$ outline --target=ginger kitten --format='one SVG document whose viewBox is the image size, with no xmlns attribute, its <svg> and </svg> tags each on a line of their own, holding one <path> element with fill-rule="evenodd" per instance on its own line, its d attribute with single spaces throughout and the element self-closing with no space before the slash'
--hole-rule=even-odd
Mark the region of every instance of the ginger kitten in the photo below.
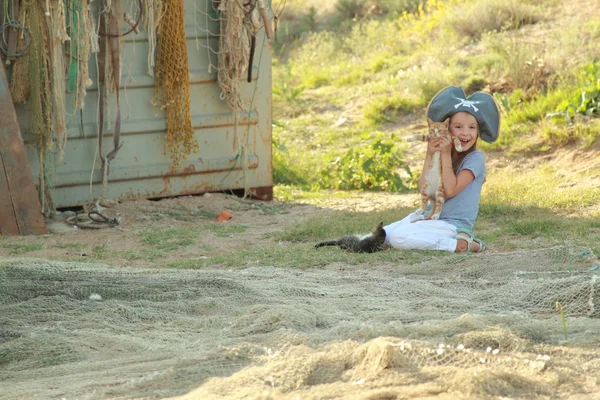
<svg viewBox="0 0 600 400">
<path fill-rule="evenodd" d="M 445 201 L 442 180 L 442 167 L 440 157 L 440 152 L 435 152 L 431 160 L 425 168 L 423 172 L 425 175 L 425 179 L 421 188 L 421 206 L 415 213 L 420 216 L 426 211 L 428 203 L 433 202 L 430 213 L 425 219 L 439 219 Z M 435 122 L 428 118 L 429 134 L 425 135 L 421 134 L 408 137 L 406 141 L 429 141 L 430 138 L 439 137 L 446 135 L 450 135 L 449 130 L 449 118 L 442 122 Z M 453 141 L 456 151 L 462 151 L 462 146 L 459 139 L 455 137 Z"/>
</svg>

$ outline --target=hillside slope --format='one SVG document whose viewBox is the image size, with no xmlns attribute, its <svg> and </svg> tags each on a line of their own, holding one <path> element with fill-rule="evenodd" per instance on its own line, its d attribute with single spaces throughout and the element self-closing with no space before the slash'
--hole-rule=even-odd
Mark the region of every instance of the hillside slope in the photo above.
<svg viewBox="0 0 600 400">
<path fill-rule="evenodd" d="M 407 146 L 401 138 L 424 128 L 424 109 L 432 95 L 445 85 L 461 85 L 469 90 L 484 90 L 494 94 L 503 107 L 502 138 L 495 144 L 482 146 L 490 161 L 491 181 L 496 173 L 540 166 L 556 174 L 555 185 L 583 185 L 593 194 L 600 190 L 597 185 L 600 126 L 596 108 L 600 95 L 600 49 L 597 45 L 600 34 L 600 18 L 596 12 L 597 2 L 592 0 L 512 1 L 476 0 L 475 1 L 428 2 L 426 7 L 412 14 L 378 17 L 366 15 L 340 25 L 332 32 L 320 28 L 319 22 L 334 20 L 335 7 L 316 8 L 312 26 L 319 32 L 296 33 L 302 39 L 284 44 L 280 59 L 274 61 L 275 175 L 277 183 L 305 188 L 344 189 L 338 182 L 349 181 L 356 174 L 364 175 L 356 189 L 387 189 L 377 182 L 369 187 L 369 171 L 360 168 L 358 158 L 371 157 L 383 165 L 377 173 L 396 166 L 403 177 L 404 191 L 414 190 L 415 177 L 406 177 L 406 170 L 418 175 L 423 146 Z M 310 12 L 310 8 L 289 2 L 283 16 L 298 23 Z M 395 148 L 376 153 L 372 146 L 378 140 Z M 489 33 L 483 22 L 500 24 L 503 28 Z M 493 21 L 493 12 L 504 17 L 503 21 Z M 352 173 L 344 169 L 343 162 L 353 167 Z M 584 106 L 581 101 L 584 92 L 588 101 Z"/>
</svg>

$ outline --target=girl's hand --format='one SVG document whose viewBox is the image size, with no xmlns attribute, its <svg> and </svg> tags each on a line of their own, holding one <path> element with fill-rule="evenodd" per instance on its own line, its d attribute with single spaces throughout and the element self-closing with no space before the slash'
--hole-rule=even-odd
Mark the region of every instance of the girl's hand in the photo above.
<svg viewBox="0 0 600 400">
<path fill-rule="evenodd" d="M 440 145 L 440 151 L 443 153 L 450 153 L 452 148 L 453 142 L 451 135 L 448 134 L 440 138 L 440 142 L 439 147 Z"/>
<path fill-rule="evenodd" d="M 440 151 L 438 150 L 436 150 L 438 146 L 438 143 L 439 139 L 437 138 L 433 138 L 429 139 L 427 147 L 427 154 L 431 154 L 432 156 L 436 151 Z"/>
<path fill-rule="evenodd" d="M 427 152 L 431 154 L 438 152 L 450 152 L 452 141 L 449 135 L 444 136 L 437 138 L 433 138 L 429 140 Z"/>
</svg>

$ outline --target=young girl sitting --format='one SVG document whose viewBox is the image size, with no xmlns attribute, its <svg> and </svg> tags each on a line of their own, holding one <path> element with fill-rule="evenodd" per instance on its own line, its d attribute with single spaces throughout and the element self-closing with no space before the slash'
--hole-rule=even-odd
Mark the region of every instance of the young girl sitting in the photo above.
<svg viewBox="0 0 600 400">
<path fill-rule="evenodd" d="M 427 109 L 427 117 L 436 122 L 441 122 L 450 117 L 449 128 L 450 136 L 429 139 L 425 165 L 429 163 L 435 152 L 440 152 L 440 160 L 442 167 L 442 178 L 445 201 L 441 215 L 437 220 L 425 219 L 426 212 L 422 215 L 412 213 L 403 219 L 385 226 L 386 240 L 384 244 L 397 249 L 406 249 L 440 250 L 452 252 L 479 252 L 488 248 L 484 242 L 474 237 L 472 233 L 478 212 L 481 191 L 486 171 L 484 154 L 476 148 L 479 137 L 490 144 L 498 138 L 500 123 L 499 108 L 491 95 L 479 91 L 468 98 L 461 87 L 449 86 L 434 96 Z M 458 152 L 452 144 L 454 137 L 460 138 L 462 151 Z M 426 179 L 422 173 L 420 187 Z"/>
</svg>

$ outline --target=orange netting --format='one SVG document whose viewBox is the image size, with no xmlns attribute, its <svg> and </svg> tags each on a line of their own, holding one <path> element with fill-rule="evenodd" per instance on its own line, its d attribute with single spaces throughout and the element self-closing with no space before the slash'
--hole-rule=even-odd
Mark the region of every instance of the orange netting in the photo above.
<svg viewBox="0 0 600 400">
<path fill-rule="evenodd" d="M 160 26 L 156 72 L 155 98 L 154 105 L 165 110 L 167 121 L 167 132 L 166 141 L 174 166 L 180 165 L 190 153 L 197 151 L 198 147 L 191 121 L 190 106 L 190 85 L 188 71 L 188 62 L 184 15 L 184 5 L 183 0 L 165 0 L 166 10 Z"/>
</svg>

